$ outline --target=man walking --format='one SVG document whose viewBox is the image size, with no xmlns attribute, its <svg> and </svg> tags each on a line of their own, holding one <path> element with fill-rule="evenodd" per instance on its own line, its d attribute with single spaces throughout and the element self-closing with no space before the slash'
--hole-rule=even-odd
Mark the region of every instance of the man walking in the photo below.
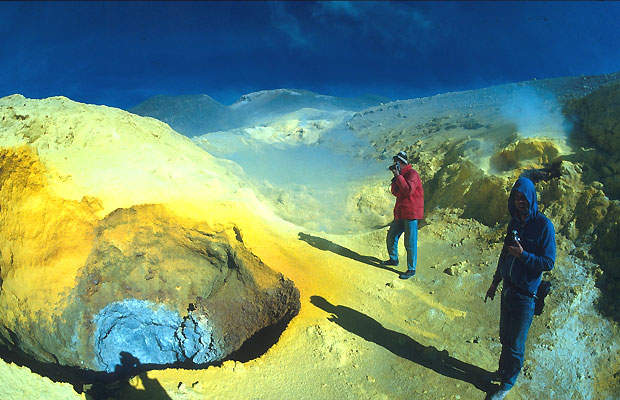
<svg viewBox="0 0 620 400">
<path fill-rule="evenodd" d="M 402 279 L 407 279 L 415 275 L 417 260 L 417 244 L 418 220 L 423 218 L 424 208 L 424 192 L 419 174 L 408 162 L 407 153 L 401 151 L 393 157 L 394 164 L 389 168 L 394 175 L 391 185 L 391 192 L 396 198 L 396 203 L 394 209 L 394 219 L 389 228 L 386 241 L 389 259 L 380 264 L 398 266 L 398 241 L 404 231 L 404 242 L 407 255 L 407 271 L 399 276 Z"/>
<path fill-rule="evenodd" d="M 502 400 L 515 383 L 523 364 L 527 334 L 533 318 L 535 306 L 535 298 L 543 271 L 549 271 L 554 267 L 556 251 L 554 226 L 548 218 L 538 212 L 537 195 L 533 182 L 525 177 L 520 177 L 515 183 L 511 191 L 508 202 L 508 209 L 512 218 L 504 242 L 493 281 L 486 294 L 484 302 L 489 298 L 493 300 L 499 283 L 503 280 L 503 288 L 501 293 L 500 340 L 502 347 L 498 370 L 494 375 L 495 380 L 501 381 L 499 389 L 491 396 L 489 400 Z"/>
</svg>

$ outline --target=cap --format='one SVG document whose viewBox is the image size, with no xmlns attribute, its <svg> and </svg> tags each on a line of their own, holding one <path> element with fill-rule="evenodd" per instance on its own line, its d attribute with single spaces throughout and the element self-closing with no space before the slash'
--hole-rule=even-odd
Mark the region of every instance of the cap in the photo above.
<svg viewBox="0 0 620 400">
<path fill-rule="evenodd" d="M 395 161 L 399 160 L 406 164 L 408 163 L 408 159 L 407 154 L 403 151 L 399 151 L 393 158 L 394 162 Z"/>
</svg>

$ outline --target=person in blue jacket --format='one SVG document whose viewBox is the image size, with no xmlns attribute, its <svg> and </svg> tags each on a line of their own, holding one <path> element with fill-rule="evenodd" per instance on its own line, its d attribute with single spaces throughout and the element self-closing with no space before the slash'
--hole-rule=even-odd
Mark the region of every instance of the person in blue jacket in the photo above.
<svg viewBox="0 0 620 400">
<path fill-rule="evenodd" d="M 543 271 L 550 271 L 554 266 L 556 254 L 555 231 L 552 222 L 538 211 L 537 196 L 534 183 L 526 177 L 520 177 L 515 183 L 511 191 L 508 202 L 508 209 L 512 218 L 509 225 L 492 283 L 487 292 L 484 301 L 494 298 L 498 285 L 502 281 L 500 324 L 500 341 L 502 345 L 498 371 L 494 374 L 494 379 L 500 382 L 499 388 L 489 399 L 494 400 L 502 400 L 515 383 L 523 364 L 527 334 L 533 319 L 536 295 Z"/>
</svg>

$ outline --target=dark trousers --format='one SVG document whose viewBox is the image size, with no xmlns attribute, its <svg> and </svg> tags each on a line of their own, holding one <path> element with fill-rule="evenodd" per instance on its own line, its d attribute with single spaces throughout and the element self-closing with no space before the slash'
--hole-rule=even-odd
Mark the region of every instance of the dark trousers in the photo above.
<svg viewBox="0 0 620 400">
<path fill-rule="evenodd" d="M 506 390 L 510 389 L 515 383 L 519 374 L 523 364 L 527 334 L 533 319 L 535 305 L 532 297 L 519 293 L 515 290 L 508 287 L 504 287 L 501 298 L 500 329 L 500 339 L 502 346 L 502 350 L 499 362 L 499 370 L 502 376 L 501 389 Z"/>
</svg>

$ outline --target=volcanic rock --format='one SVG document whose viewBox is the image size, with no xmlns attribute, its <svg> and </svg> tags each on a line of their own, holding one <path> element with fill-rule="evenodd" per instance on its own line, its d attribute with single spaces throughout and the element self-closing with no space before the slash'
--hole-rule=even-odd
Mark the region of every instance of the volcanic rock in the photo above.
<svg viewBox="0 0 620 400">
<path fill-rule="evenodd" d="M 291 281 L 272 271 L 245 247 L 235 229 L 216 231 L 205 225 L 176 217 L 159 205 L 144 205 L 115 211 L 98 223 L 91 234 L 86 229 L 82 234 L 92 238 L 92 247 L 84 265 L 73 278 L 77 284 L 62 296 L 54 308 L 60 314 L 51 325 L 31 319 L 18 323 L 10 318 L 12 313 L 1 318 L 3 341 L 12 343 L 40 360 L 95 370 L 112 372 L 119 366 L 122 352 L 130 354 L 144 364 L 171 364 L 188 360 L 201 364 L 220 360 L 240 347 L 244 341 L 261 329 L 296 315 L 299 309 L 299 293 Z M 8 263 L 2 266 L 5 283 L 14 288 L 18 283 L 11 280 L 23 266 Z M 33 273 L 54 274 L 53 268 L 35 264 Z M 3 293 L 3 307 L 7 305 L 8 293 Z M 32 316 L 25 301 L 26 314 Z"/>
<path fill-rule="evenodd" d="M 213 209 L 224 200 L 243 193 L 244 205 L 256 201 L 251 192 L 239 190 L 238 182 L 226 167 L 229 163 L 216 160 L 161 122 L 105 107 L 83 105 L 61 97 L 34 101 L 17 95 L 0 99 L 0 319 L 0 343 L 18 348 L 39 361 L 99 371 L 114 371 L 121 361 L 121 353 L 132 356 L 142 364 L 169 364 L 186 361 L 202 364 L 220 360 L 240 347 L 245 340 L 263 328 L 289 319 L 299 311 L 299 294 L 292 282 L 269 268 L 246 248 L 234 218 L 212 217 Z"/>
<path fill-rule="evenodd" d="M 299 309 L 299 293 L 291 281 L 272 271 L 245 247 L 234 231 L 214 231 L 207 226 L 176 218 L 160 205 L 144 205 L 115 211 L 99 223 L 95 230 L 94 246 L 77 279 L 78 284 L 69 297 L 69 304 L 62 317 L 66 324 L 59 332 L 62 336 L 72 335 L 73 352 L 57 354 L 62 363 L 75 364 L 79 359 L 90 369 L 112 371 L 119 363 L 121 353 L 126 352 L 136 357 L 144 364 L 166 364 L 189 360 L 201 364 L 220 360 L 240 347 L 245 340 L 261 329 L 296 315 Z"/>
</svg>

